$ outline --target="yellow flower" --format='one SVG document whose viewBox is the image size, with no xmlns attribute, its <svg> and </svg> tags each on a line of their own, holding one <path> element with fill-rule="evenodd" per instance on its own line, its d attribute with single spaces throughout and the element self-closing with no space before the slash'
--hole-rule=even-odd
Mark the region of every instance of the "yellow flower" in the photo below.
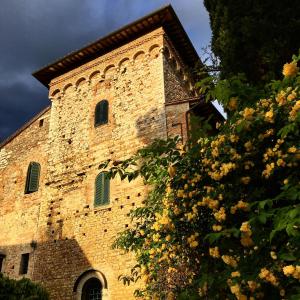
<svg viewBox="0 0 300 300">
<path fill-rule="evenodd" d="M 220 257 L 219 248 L 217 247 L 213 247 L 215 248 L 209 248 L 209 252 L 210 256 L 211 256 L 215 258 L 219 258 Z"/>
<path fill-rule="evenodd" d="M 289 101 L 293 101 L 297 96 L 296 92 L 295 91 L 294 89 L 291 93 L 291 94 L 288 95 L 287 100 Z"/>
<path fill-rule="evenodd" d="M 286 104 L 286 95 L 284 91 L 280 91 L 280 92 L 276 97 L 276 101 L 278 102 L 279 106 L 281 106 L 285 104 Z"/>
<path fill-rule="evenodd" d="M 188 242 L 191 248 L 194 248 L 198 246 L 198 241 L 196 241 L 196 237 L 200 235 L 197 233 L 194 234 L 187 238 L 187 242 Z"/>
<path fill-rule="evenodd" d="M 298 149 L 294 146 L 293 146 L 289 148 L 288 151 L 290 153 L 295 153 L 297 150 Z"/>
<path fill-rule="evenodd" d="M 242 183 L 245 184 L 249 184 L 249 183 L 251 179 L 250 177 L 242 177 L 241 180 Z"/>
<path fill-rule="evenodd" d="M 250 235 L 246 234 L 243 234 L 240 241 L 243 246 L 245 247 L 249 247 L 253 246 L 254 243 L 253 242 L 252 237 L 251 239 Z"/>
<path fill-rule="evenodd" d="M 298 66 L 297 68 L 297 63 L 295 62 L 290 62 L 292 63 L 288 63 L 284 64 L 283 69 L 283 71 L 282 72 L 285 77 L 292 77 L 296 76 L 299 70 Z"/>
<path fill-rule="evenodd" d="M 251 151 L 253 149 L 253 145 L 252 145 L 251 141 L 247 141 L 244 145 L 244 146 L 247 152 L 248 150 L 248 152 Z"/>
<path fill-rule="evenodd" d="M 168 168 L 168 172 L 170 177 L 173 178 L 174 177 L 176 172 L 176 168 L 174 166 L 170 165 Z"/>
<path fill-rule="evenodd" d="M 277 256 L 275 252 L 273 250 L 272 252 L 271 250 L 270 255 L 273 260 L 276 260 L 277 258 Z"/>
<path fill-rule="evenodd" d="M 150 255 L 152 255 L 156 252 L 155 251 L 154 249 L 150 249 L 149 252 Z"/>
<path fill-rule="evenodd" d="M 273 123 L 274 122 L 273 117 L 274 119 L 274 113 L 272 109 L 270 111 L 266 112 L 265 116 L 265 120 L 270 123 Z"/>
<path fill-rule="evenodd" d="M 256 282 L 254 281 L 247 281 L 247 283 L 249 287 L 251 292 L 254 292 L 256 290 L 258 286 Z"/>
<path fill-rule="evenodd" d="M 277 162 L 277 166 L 281 166 L 284 167 L 285 165 L 285 163 L 283 159 L 278 159 Z"/>
<path fill-rule="evenodd" d="M 271 174 L 275 166 L 275 164 L 273 163 L 268 164 L 266 165 L 266 169 L 262 172 L 262 175 L 266 178 L 270 177 Z"/>
<path fill-rule="evenodd" d="M 222 230 L 222 226 L 220 225 L 216 225 L 215 223 L 212 227 L 213 231 L 218 232 Z"/>
<path fill-rule="evenodd" d="M 231 273 L 231 277 L 240 277 L 240 272 L 238 271 L 233 272 Z"/>
<path fill-rule="evenodd" d="M 300 109 L 300 100 L 298 100 L 292 108 L 292 111 L 291 109 L 289 116 L 290 114 L 290 120 L 292 120 L 292 121 L 296 119 L 297 114 Z"/>
<path fill-rule="evenodd" d="M 190 247 L 193 248 L 197 247 L 198 245 L 198 241 L 193 241 L 190 243 Z"/>
<path fill-rule="evenodd" d="M 230 289 L 232 294 L 236 294 L 235 295 L 240 293 L 240 288 L 238 284 L 231 286 Z"/>
<path fill-rule="evenodd" d="M 233 111 L 237 109 L 237 97 L 234 97 L 230 98 L 228 105 L 228 109 L 231 111 Z"/>
<path fill-rule="evenodd" d="M 239 137 L 237 136 L 232 134 L 231 136 L 230 134 L 230 141 L 233 143 L 237 142 L 239 139 Z"/>
<path fill-rule="evenodd" d="M 278 284 L 277 279 L 272 272 L 266 269 L 267 268 L 262 268 L 260 273 L 259 276 L 260 278 L 265 280 L 269 282 L 275 286 L 279 285 Z"/>
<path fill-rule="evenodd" d="M 219 129 L 221 127 L 221 123 L 217 122 L 216 123 L 216 129 Z"/>
<path fill-rule="evenodd" d="M 178 190 L 177 192 L 177 196 L 181 198 L 185 197 L 184 196 L 184 190 Z"/>
<path fill-rule="evenodd" d="M 251 227 L 249 223 L 247 222 L 243 222 L 240 228 L 241 233 L 242 232 L 249 233 L 247 234 L 252 235 L 250 234 L 251 232 Z"/>
<path fill-rule="evenodd" d="M 221 207 L 220 210 L 215 213 L 214 214 L 215 219 L 219 222 L 221 222 L 225 220 L 226 218 L 226 212 L 224 207 Z"/>
<path fill-rule="evenodd" d="M 140 230 L 140 235 L 142 236 L 146 235 L 145 234 L 144 230 Z"/>
<path fill-rule="evenodd" d="M 253 119 L 253 115 L 255 111 L 253 108 L 245 108 L 242 114 L 245 119 L 250 121 L 251 120 Z"/>
<path fill-rule="evenodd" d="M 171 236 L 169 235 L 167 235 L 165 239 L 167 239 L 165 240 L 169 242 L 171 240 Z"/>
<path fill-rule="evenodd" d="M 226 255 L 222 255 L 222 257 L 221 257 L 225 264 L 229 265 L 235 268 L 236 266 L 237 268 L 237 262 L 232 256 Z"/>
<path fill-rule="evenodd" d="M 154 237 L 152 237 L 154 242 L 158 242 L 160 239 L 160 235 L 161 234 L 157 233 L 152 236 Z"/>
<path fill-rule="evenodd" d="M 219 152 L 218 148 L 212 148 L 212 151 L 211 152 L 213 157 L 218 157 L 219 156 Z"/>
<path fill-rule="evenodd" d="M 152 229 L 157 230 L 155 231 L 159 231 L 160 227 L 160 224 L 157 222 L 156 222 L 152 225 Z"/>
<path fill-rule="evenodd" d="M 293 274 L 295 271 L 296 270 L 294 266 L 293 265 L 290 265 L 283 267 L 283 271 L 284 275 L 288 276 Z"/>
</svg>

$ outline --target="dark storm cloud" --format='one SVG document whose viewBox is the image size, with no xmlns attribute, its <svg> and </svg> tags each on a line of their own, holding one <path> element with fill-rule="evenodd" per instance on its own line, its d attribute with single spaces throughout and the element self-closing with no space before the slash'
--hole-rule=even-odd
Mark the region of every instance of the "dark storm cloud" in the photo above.
<svg viewBox="0 0 300 300">
<path fill-rule="evenodd" d="M 163 0 L 148 1 L 138 0 L 50 0 L 1 0 L 0 17 L 0 140 L 11 134 L 39 111 L 49 104 L 47 97 L 47 89 L 39 83 L 30 74 L 37 70 L 72 51 L 76 50 L 120 27 L 141 17 L 166 4 Z M 197 50 L 209 43 L 210 34 L 207 14 L 204 9 L 201 0 L 176 0 L 170 1 L 191 38 Z"/>
<path fill-rule="evenodd" d="M 22 126 L 26 120 L 34 116 L 37 112 L 41 110 L 49 104 L 49 100 L 47 100 L 47 90 L 33 89 L 28 85 L 22 82 L 18 82 L 5 88 L 0 87 L 1 91 L 0 106 L 0 137 L 5 137 L 13 132 Z"/>
</svg>

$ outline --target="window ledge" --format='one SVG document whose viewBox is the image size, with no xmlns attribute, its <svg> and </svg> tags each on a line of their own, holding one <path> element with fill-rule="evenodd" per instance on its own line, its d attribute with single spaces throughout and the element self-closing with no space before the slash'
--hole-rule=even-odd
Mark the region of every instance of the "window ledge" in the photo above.
<svg viewBox="0 0 300 300">
<path fill-rule="evenodd" d="M 103 211 L 101 210 L 106 210 L 110 211 L 112 208 L 112 204 L 110 203 L 108 204 L 107 204 L 99 206 L 94 206 L 94 212 Z"/>
</svg>

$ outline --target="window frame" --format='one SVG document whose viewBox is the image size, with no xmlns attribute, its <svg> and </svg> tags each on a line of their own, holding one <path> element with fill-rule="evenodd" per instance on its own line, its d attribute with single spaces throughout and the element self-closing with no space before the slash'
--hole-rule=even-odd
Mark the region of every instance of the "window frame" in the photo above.
<svg viewBox="0 0 300 300">
<path fill-rule="evenodd" d="M 39 185 L 41 168 L 40 164 L 37 162 L 30 162 L 27 169 L 27 172 L 25 185 L 25 189 L 24 193 L 27 194 L 33 193 L 39 190 Z M 34 179 L 32 176 L 33 176 L 32 171 L 33 173 L 32 168 L 34 168 L 34 167 L 38 168 L 36 170 L 37 174 L 36 185 L 33 189 L 31 185 Z"/>
<path fill-rule="evenodd" d="M 4 264 L 6 256 L 5 254 L 0 253 L 0 273 L 3 273 L 4 268 Z"/>
<path fill-rule="evenodd" d="M 94 208 L 97 208 L 111 204 L 110 203 L 110 178 L 108 178 L 105 172 L 101 172 L 96 176 L 95 180 L 94 191 Z M 101 184 L 101 186 L 98 185 Z"/>
<path fill-rule="evenodd" d="M 104 99 L 103 99 L 96 104 L 94 114 L 94 127 L 97 127 L 103 125 L 108 124 L 109 120 L 109 104 L 108 100 Z"/>
<path fill-rule="evenodd" d="M 22 254 L 21 255 L 21 259 L 20 264 L 19 275 L 24 275 L 28 274 L 29 267 L 30 253 L 24 253 Z"/>
</svg>

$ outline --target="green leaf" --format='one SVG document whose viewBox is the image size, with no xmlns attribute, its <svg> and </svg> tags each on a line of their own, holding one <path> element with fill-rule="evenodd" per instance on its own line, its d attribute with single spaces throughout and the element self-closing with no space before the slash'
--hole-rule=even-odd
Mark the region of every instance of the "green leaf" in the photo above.
<svg viewBox="0 0 300 300">
<path fill-rule="evenodd" d="M 286 231 L 289 236 L 295 236 L 299 235 L 299 231 L 294 228 L 295 224 L 294 226 L 294 223 L 290 224 L 288 224 L 286 228 Z"/>
<path fill-rule="evenodd" d="M 296 258 L 293 254 L 289 253 L 281 253 L 280 255 L 279 253 L 279 257 L 281 260 L 290 261 L 295 261 L 296 259 Z"/>
<path fill-rule="evenodd" d="M 212 244 L 219 240 L 223 235 L 223 233 L 221 232 L 217 232 L 219 233 L 211 233 L 206 235 L 204 239 L 205 240 L 207 240 L 208 239 L 210 244 Z"/>
</svg>

